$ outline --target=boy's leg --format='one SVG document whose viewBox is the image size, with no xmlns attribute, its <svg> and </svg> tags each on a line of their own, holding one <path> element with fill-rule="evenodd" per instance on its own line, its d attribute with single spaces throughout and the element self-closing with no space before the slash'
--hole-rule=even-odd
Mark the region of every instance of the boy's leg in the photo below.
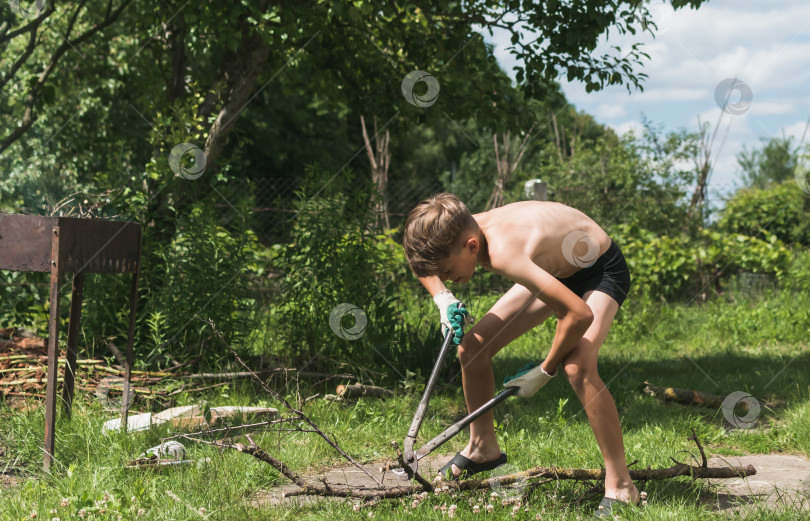
<svg viewBox="0 0 810 521">
<path fill-rule="evenodd" d="M 585 294 L 583 298 L 594 314 L 593 322 L 573 351 L 563 361 L 563 369 L 573 388 L 583 405 L 593 432 L 604 458 L 606 474 L 605 485 L 606 496 L 634 503 L 638 502 L 638 493 L 632 482 L 627 468 L 620 422 L 615 403 L 607 388 L 597 373 L 597 358 L 598 352 L 607 335 L 618 308 L 618 304 L 611 296 L 599 291 L 590 291 Z"/>
<path fill-rule="evenodd" d="M 495 386 L 492 365 L 492 357 L 506 345 L 529 330 L 545 321 L 552 314 L 552 310 L 523 286 L 515 285 L 500 298 L 485 316 L 480 319 L 465 335 L 458 350 L 462 371 L 462 382 L 465 399 L 469 412 L 474 410 L 493 397 Z M 468 446 L 460 453 L 473 461 L 481 463 L 497 459 L 501 455 L 494 428 L 493 411 L 491 410 L 470 424 L 470 440 Z M 458 475 L 461 470 L 453 465 L 453 474 Z"/>
</svg>

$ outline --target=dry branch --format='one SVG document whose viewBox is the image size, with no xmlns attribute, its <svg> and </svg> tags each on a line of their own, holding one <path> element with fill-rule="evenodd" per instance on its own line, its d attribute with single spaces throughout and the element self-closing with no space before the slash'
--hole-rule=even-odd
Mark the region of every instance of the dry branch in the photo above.
<svg viewBox="0 0 810 521">
<path fill-rule="evenodd" d="M 279 460 L 275 459 L 251 441 L 251 445 L 210 442 L 194 440 L 224 448 L 230 448 L 250 455 L 259 460 L 269 464 L 299 486 L 300 490 L 285 493 L 285 496 L 315 495 L 336 497 L 373 498 L 379 499 L 400 497 L 412 494 L 416 492 L 433 490 L 433 485 L 420 475 L 415 474 L 414 478 L 420 486 L 408 485 L 384 488 L 364 488 L 355 486 L 338 488 L 321 481 L 307 480 L 297 474 Z M 484 489 L 507 486 L 518 483 L 524 485 L 537 485 L 536 481 L 542 479 L 549 481 L 567 480 L 588 481 L 601 481 L 605 479 L 605 469 L 542 467 L 538 466 L 527 470 L 507 475 L 481 479 L 470 479 L 459 481 L 441 482 L 443 486 L 455 490 L 462 491 Z M 693 466 L 675 461 L 675 465 L 667 468 L 651 469 L 629 469 L 632 480 L 664 480 L 689 475 L 692 479 L 748 477 L 757 473 L 753 466 L 708 467 L 706 456 L 700 443 L 693 430 L 693 435 L 689 439 L 697 444 L 702 457 L 702 466 Z M 396 443 L 393 443 L 400 465 L 404 467 L 403 457 Z"/>
<path fill-rule="evenodd" d="M 208 323 L 219 340 L 232 354 L 240 365 L 253 375 L 254 380 L 269 394 L 274 398 L 280 402 L 298 419 L 309 425 L 312 431 L 316 433 L 342 456 L 363 472 L 382 488 L 382 482 L 372 475 L 358 462 L 341 448 L 330 436 L 325 433 L 305 414 L 299 409 L 294 408 L 286 399 L 277 392 L 268 386 L 262 379 L 258 377 L 242 359 L 234 349 L 226 342 L 217 328 L 213 321 L 209 318 Z"/>
<path fill-rule="evenodd" d="M 642 392 L 651 396 L 661 397 L 665 400 L 687 405 L 698 405 L 715 408 L 722 405 L 724 397 L 695 390 L 670 387 L 662 387 L 653 385 L 646 381 Z M 748 405 L 743 402 L 739 405 Z"/>
<path fill-rule="evenodd" d="M 339 385 L 336 389 L 337 395 L 344 398 L 369 397 L 386 397 L 393 396 L 394 392 L 388 389 L 376 386 L 359 384 L 347 385 Z"/>
</svg>

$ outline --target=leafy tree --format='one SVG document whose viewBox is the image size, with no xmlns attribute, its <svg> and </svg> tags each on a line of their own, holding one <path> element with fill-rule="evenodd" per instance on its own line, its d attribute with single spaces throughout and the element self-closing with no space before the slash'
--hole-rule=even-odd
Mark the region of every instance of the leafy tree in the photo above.
<svg viewBox="0 0 810 521">
<path fill-rule="evenodd" d="M 780 183 L 794 177 L 794 172 L 797 166 L 798 148 L 793 145 L 792 137 L 773 137 L 767 140 L 763 138 L 761 148 L 748 149 L 746 145 L 737 156 L 737 160 L 742 172 L 744 186 L 763 189 L 774 183 Z"/>
<path fill-rule="evenodd" d="M 242 239 L 243 222 L 223 223 L 212 209 L 233 181 L 270 172 L 277 176 L 301 175 L 303 163 L 318 162 L 325 171 L 340 174 L 362 150 L 360 116 L 384 122 L 378 130 L 391 132 L 391 179 L 416 171 L 415 186 L 436 180 L 437 172 L 451 172 L 454 158 L 465 182 L 486 184 L 485 194 L 491 193 L 493 151 L 467 142 L 458 129 L 469 129 L 476 143 L 492 143 L 493 133 L 520 134 L 566 105 L 553 81 L 561 75 L 585 82 L 588 91 L 619 84 L 641 88 L 644 76 L 639 70 L 644 55 L 638 46 L 626 56 L 595 56 L 596 42 L 610 30 L 634 33 L 641 28 L 645 7 L 636 0 L 543 1 L 532 4 L 510 0 L 411 2 L 290 0 L 187 3 L 182 1 L 81 0 L 77 3 L 46 2 L 46 9 L 28 18 L 12 11 L 12 3 L 0 2 L 0 171 L 0 207 L 17 211 L 50 212 L 71 192 L 96 193 L 95 201 L 110 202 L 94 215 L 134 218 L 145 224 L 144 295 L 158 295 L 172 273 L 182 274 L 182 283 L 217 284 L 240 272 L 253 246 L 252 237 Z M 574 148 L 580 172 L 599 162 L 616 143 L 591 124 L 567 125 L 563 118 L 577 118 L 566 110 L 555 117 L 566 132 L 565 148 Z M 526 64 L 519 66 L 517 87 L 501 71 L 479 33 L 498 27 L 512 34 L 513 53 Z M 183 252 L 195 253 L 187 240 L 196 221 L 201 223 L 200 255 L 221 260 L 229 244 L 246 252 L 231 263 L 212 263 L 217 272 L 207 279 L 177 258 Z M 402 79 L 417 68 L 435 76 L 442 92 L 432 107 L 414 106 L 403 99 Z M 204 175 L 193 181 L 178 175 L 168 159 L 176 144 L 197 145 L 207 163 Z M 519 180 L 546 148 L 544 134 L 529 146 L 514 176 Z M 576 144 L 589 139 L 605 141 L 599 153 L 581 157 Z M 190 334 L 170 332 L 189 347 L 205 342 L 199 330 Z M 698 7 L 704 0 L 674 0 L 674 8 Z M 220 302 L 221 315 L 235 314 L 239 303 Z M 417 158 L 410 155 L 414 141 L 424 138 L 439 141 L 417 147 Z M 236 204 L 249 202 L 252 193 L 245 189 Z M 622 190 L 631 190 L 633 179 L 621 181 Z M 183 158 L 182 167 L 200 166 Z M 159 316 L 157 297 L 151 317 Z M 165 311 L 177 314 L 166 299 Z M 138 329 L 146 330 L 143 314 Z"/>
</svg>

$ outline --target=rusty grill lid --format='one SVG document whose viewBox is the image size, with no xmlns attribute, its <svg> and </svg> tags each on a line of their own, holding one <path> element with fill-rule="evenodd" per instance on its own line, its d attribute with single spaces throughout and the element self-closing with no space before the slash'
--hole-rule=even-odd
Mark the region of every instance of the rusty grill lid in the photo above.
<svg viewBox="0 0 810 521">
<path fill-rule="evenodd" d="M 54 228 L 59 228 L 59 259 L 55 259 L 60 273 L 132 273 L 138 270 L 141 228 L 140 223 L 97 219 L 10 214 L 0 214 L 0 270 L 50 272 L 51 264 L 52 241 L 54 237 Z"/>
</svg>

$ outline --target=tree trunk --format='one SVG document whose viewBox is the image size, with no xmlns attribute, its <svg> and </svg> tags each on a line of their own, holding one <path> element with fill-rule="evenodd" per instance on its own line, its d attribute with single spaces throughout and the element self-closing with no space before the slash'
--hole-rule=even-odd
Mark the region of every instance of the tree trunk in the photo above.
<svg viewBox="0 0 810 521">
<path fill-rule="evenodd" d="M 496 177 L 495 186 L 490 196 L 486 206 L 486 210 L 502 206 L 505 201 L 504 192 L 511 178 L 512 173 L 515 171 L 525 152 L 534 127 L 532 126 L 525 134 L 524 138 L 516 145 L 517 151 L 510 154 L 511 136 L 511 131 L 508 130 L 504 133 L 500 133 L 501 145 L 499 145 L 497 131 L 493 136 L 497 170 Z M 501 152 L 501 146 L 504 150 Z"/>
<path fill-rule="evenodd" d="M 372 203 L 375 215 L 375 228 L 380 229 L 390 229 L 390 222 L 388 212 L 387 190 L 388 174 L 391 154 L 389 150 L 390 134 L 387 128 L 383 136 L 379 136 L 377 121 L 377 117 L 373 116 L 374 126 L 374 134 L 375 148 L 371 144 L 363 115 L 361 115 L 361 124 L 364 141 L 371 168 L 372 180 L 376 192 L 373 196 Z"/>
<path fill-rule="evenodd" d="M 707 187 L 713 167 L 713 146 L 725 112 L 722 109 L 713 132 L 709 135 L 708 128 L 702 124 L 698 117 L 699 133 L 699 143 L 693 159 L 695 166 L 697 176 L 695 189 L 689 205 L 688 214 L 692 219 L 697 221 L 702 225 L 705 211 L 705 203 Z M 730 122 L 722 141 L 716 155 L 719 155 L 730 128 Z"/>
</svg>

